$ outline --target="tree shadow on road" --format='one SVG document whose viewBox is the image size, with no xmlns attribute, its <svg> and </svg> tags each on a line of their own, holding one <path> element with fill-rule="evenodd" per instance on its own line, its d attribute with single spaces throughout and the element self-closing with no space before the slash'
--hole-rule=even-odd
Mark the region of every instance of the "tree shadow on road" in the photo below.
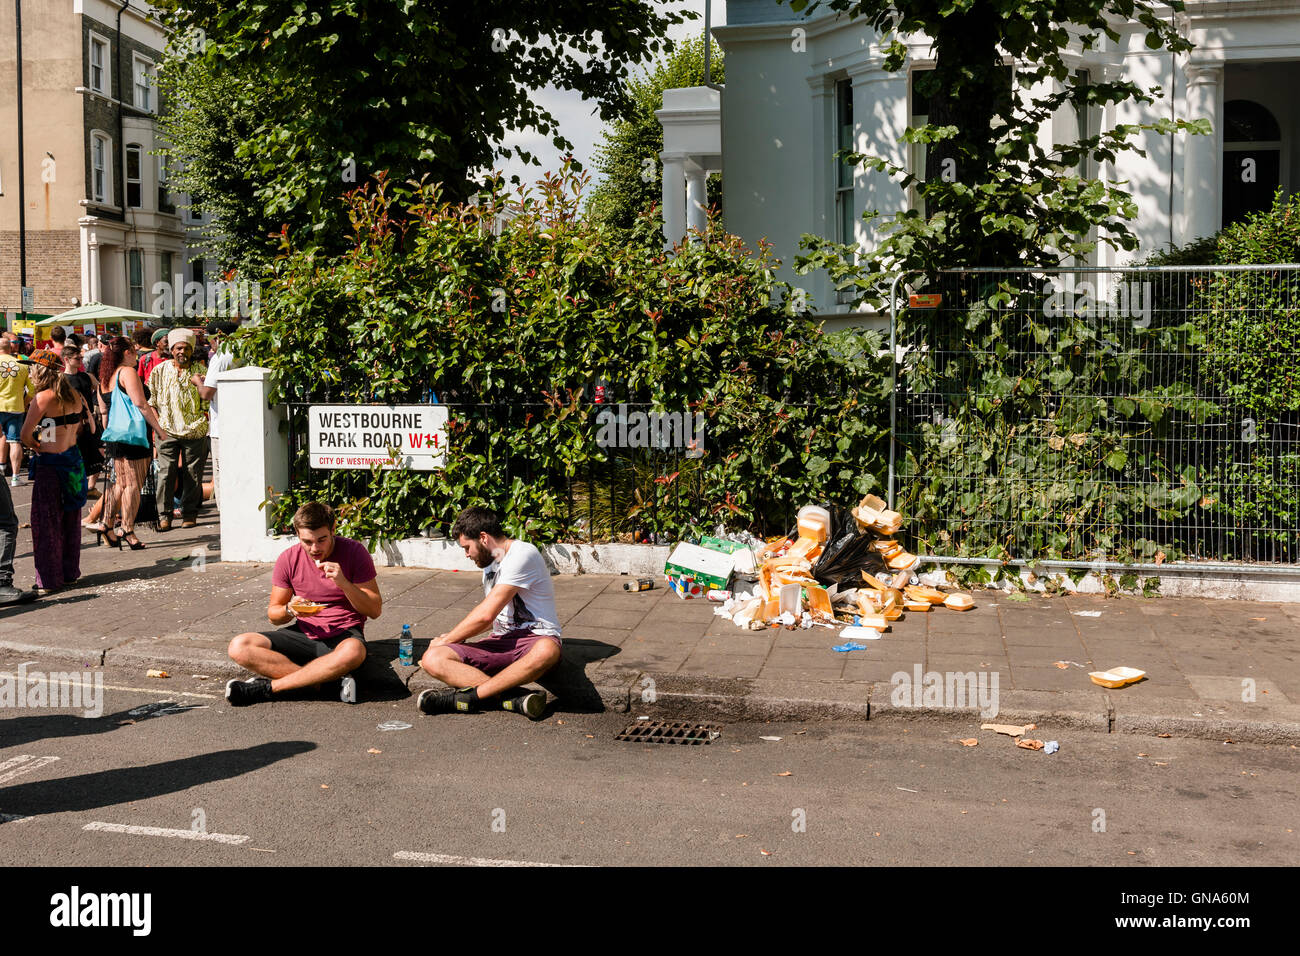
<svg viewBox="0 0 1300 956">
<path fill-rule="evenodd" d="M 280 741 L 243 748 L 218 751 L 136 767 L 127 767 L 28 783 L 0 788 L 0 812 L 30 816 L 87 810 L 140 801 L 247 774 L 300 754 L 316 749 L 317 744 L 306 741 Z"/>
<path fill-rule="evenodd" d="M 17 717 L 0 720 L 0 749 L 20 747 L 41 740 L 106 733 L 127 726 L 190 708 L 190 705 L 176 703 L 173 708 L 160 711 L 158 705 L 136 705 L 129 709 L 94 717 L 84 717 L 73 714 L 60 714 L 44 713 L 39 716 Z"/>
</svg>

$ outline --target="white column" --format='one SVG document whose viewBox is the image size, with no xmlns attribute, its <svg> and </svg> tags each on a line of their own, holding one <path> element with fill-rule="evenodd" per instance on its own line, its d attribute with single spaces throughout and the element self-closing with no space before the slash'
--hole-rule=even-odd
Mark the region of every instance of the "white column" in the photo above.
<svg viewBox="0 0 1300 956">
<path fill-rule="evenodd" d="M 1210 119 L 1212 130 L 1211 135 L 1190 135 L 1185 137 L 1186 149 L 1185 173 L 1182 194 L 1184 206 L 1185 242 L 1214 234 L 1220 226 L 1220 195 L 1222 187 L 1219 168 L 1221 129 L 1219 106 L 1223 71 L 1221 66 L 1188 66 L 1187 108 L 1186 119 Z"/>
<path fill-rule="evenodd" d="M 707 193 L 706 188 L 707 172 L 693 163 L 688 163 L 685 168 L 686 190 L 686 217 L 688 230 L 706 231 L 707 226 Z"/>
<path fill-rule="evenodd" d="M 83 304 L 102 301 L 101 294 L 101 268 L 98 239 L 93 231 L 88 238 L 87 246 L 89 255 L 88 291 L 88 297 Z"/>
<path fill-rule="evenodd" d="M 686 234 L 686 196 L 684 160 L 680 157 L 671 157 L 660 154 L 663 161 L 662 198 L 665 244 L 665 248 L 669 249 L 684 238 Z"/>
<path fill-rule="evenodd" d="M 886 72 L 879 63 L 873 61 L 857 71 L 851 70 L 855 145 L 858 152 L 880 158 L 904 168 L 908 166 L 908 146 L 899 139 L 909 123 L 908 74 Z M 884 219 L 907 208 L 907 194 L 897 179 L 884 172 L 859 167 L 855 174 L 855 202 L 856 234 L 859 244 L 870 248 L 880 240 L 879 228 L 869 228 L 859 220 L 865 210 L 876 209 Z"/>
<path fill-rule="evenodd" d="M 243 367 L 223 372 L 217 384 L 223 429 L 218 445 L 221 458 L 221 553 L 223 561 L 272 561 L 293 542 L 292 537 L 270 536 L 269 509 L 259 508 L 271 493 L 280 494 L 288 488 L 288 434 L 280 430 L 286 411 L 283 405 L 268 406 L 270 370 L 258 367 Z"/>
</svg>

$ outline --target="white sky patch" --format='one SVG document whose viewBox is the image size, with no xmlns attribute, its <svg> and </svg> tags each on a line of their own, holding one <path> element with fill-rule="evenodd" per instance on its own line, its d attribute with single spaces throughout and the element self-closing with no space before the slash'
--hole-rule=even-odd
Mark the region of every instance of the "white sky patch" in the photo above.
<svg viewBox="0 0 1300 956">
<path fill-rule="evenodd" d="M 588 189 L 595 184 L 597 178 L 592 163 L 605 124 L 599 119 L 597 102 L 584 100 L 577 92 L 547 87 L 534 93 L 535 100 L 556 118 L 559 133 L 573 142 L 575 157 L 592 176 Z M 507 181 L 515 174 L 526 184 L 533 184 L 547 171 L 558 171 L 562 161 L 562 153 L 552 145 L 552 135 L 529 131 L 508 133 L 502 143 L 508 147 L 519 146 L 534 154 L 541 162 L 541 167 L 526 164 L 516 157 L 497 161 L 496 168 L 504 172 Z M 675 42 L 703 35 L 705 0 L 656 0 L 655 7 L 670 12 L 695 11 L 699 18 L 670 28 L 668 35 Z M 711 26 L 726 24 L 726 0 L 712 0 Z M 648 63 L 632 69 L 634 73 L 643 72 Z"/>
</svg>

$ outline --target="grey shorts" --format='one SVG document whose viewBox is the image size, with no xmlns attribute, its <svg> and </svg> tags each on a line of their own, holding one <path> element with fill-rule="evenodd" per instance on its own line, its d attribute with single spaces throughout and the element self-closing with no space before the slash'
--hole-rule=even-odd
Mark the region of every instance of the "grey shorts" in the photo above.
<svg viewBox="0 0 1300 956">
<path fill-rule="evenodd" d="M 259 632 L 270 640 L 272 650 L 282 654 L 296 664 L 302 666 L 317 658 L 329 654 L 343 641 L 349 638 L 355 638 L 365 643 L 363 633 L 359 628 L 352 628 L 328 638 L 314 639 L 307 636 L 294 624 L 273 631 Z"/>
</svg>

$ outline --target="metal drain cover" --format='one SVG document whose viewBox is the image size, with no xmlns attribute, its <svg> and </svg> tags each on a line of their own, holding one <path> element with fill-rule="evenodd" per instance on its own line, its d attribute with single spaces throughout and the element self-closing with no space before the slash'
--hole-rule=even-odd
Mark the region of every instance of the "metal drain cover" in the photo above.
<svg viewBox="0 0 1300 956">
<path fill-rule="evenodd" d="M 708 744 L 721 736 L 721 728 L 717 725 L 686 722 L 643 720 L 630 724 L 621 732 L 615 735 L 616 740 L 657 743 L 695 745 Z"/>
</svg>

